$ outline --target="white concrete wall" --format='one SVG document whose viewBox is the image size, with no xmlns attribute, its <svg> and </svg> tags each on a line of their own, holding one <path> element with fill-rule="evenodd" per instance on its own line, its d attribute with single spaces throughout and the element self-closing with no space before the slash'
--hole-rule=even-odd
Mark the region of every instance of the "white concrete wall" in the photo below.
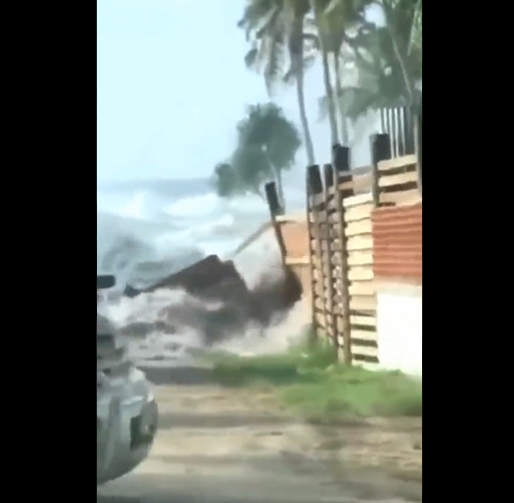
<svg viewBox="0 0 514 503">
<path fill-rule="evenodd" d="M 377 321 L 378 355 L 380 367 L 388 369 L 398 369 L 406 373 L 418 376 L 422 376 L 422 287 L 401 285 L 395 286 L 389 285 L 384 287 L 378 286 L 377 291 Z"/>
</svg>

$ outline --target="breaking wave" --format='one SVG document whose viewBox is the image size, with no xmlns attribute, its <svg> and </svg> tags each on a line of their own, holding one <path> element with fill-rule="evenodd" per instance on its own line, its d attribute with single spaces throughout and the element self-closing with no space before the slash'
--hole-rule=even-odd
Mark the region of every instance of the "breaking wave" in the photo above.
<svg viewBox="0 0 514 503">
<path fill-rule="evenodd" d="M 219 255 L 221 259 L 227 259 L 242 242 L 269 218 L 268 209 L 261 199 L 253 197 L 230 201 L 221 200 L 208 190 L 204 181 L 181 181 L 174 183 L 140 182 L 131 186 L 115 186 L 99 188 L 97 195 L 97 272 L 116 274 L 117 286 L 103 305 L 103 309 L 128 337 L 131 355 L 142 365 L 164 366 L 183 361 L 194 350 L 221 345 L 237 352 L 264 352 L 284 346 L 290 337 L 297 336 L 308 323 L 303 313 L 308 312 L 298 303 L 289 313 L 279 312 L 273 314 L 266 324 L 248 318 L 243 304 L 234 303 L 231 309 L 219 301 L 201 299 L 177 290 L 163 290 L 131 299 L 121 298 L 120 294 L 126 284 L 139 288 L 150 286 L 159 280 L 192 264 L 209 255 Z M 234 259 L 234 263 L 252 293 L 255 302 L 264 302 L 258 296 L 270 297 L 270 292 L 283 281 L 278 250 L 272 234 L 268 233 Z M 302 206 L 303 193 L 288 194 L 293 206 Z"/>
</svg>

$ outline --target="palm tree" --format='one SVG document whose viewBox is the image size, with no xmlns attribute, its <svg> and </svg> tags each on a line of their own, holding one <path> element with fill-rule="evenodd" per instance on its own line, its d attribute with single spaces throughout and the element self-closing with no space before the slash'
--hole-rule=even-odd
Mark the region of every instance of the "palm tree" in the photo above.
<svg viewBox="0 0 514 503">
<path fill-rule="evenodd" d="M 340 60 L 343 46 L 347 38 L 347 33 L 365 23 L 365 10 L 372 0 L 315 0 L 324 18 L 324 27 L 327 32 L 325 36 L 326 49 L 333 57 L 333 64 L 335 79 L 335 92 L 333 92 L 333 100 L 334 104 L 330 103 L 330 98 L 327 97 L 327 102 L 332 106 L 338 110 L 340 118 L 341 134 L 342 144 L 349 145 L 349 136 L 347 118 L 336 97 L 342 88 Z"/>
<path fill-rule="evenodd" d="M 282 208 L 285 208 L 285 202 L 282 178 L 282 172 L 289 169 L 293 166 L 296 154 L 301 145 L 300 135 L 294 124 L 284 116 L 282 109 L 272 103 L 263 105 L 259 104 L 249 107 L 247 116 L 238 125 L 238 146 L 232 160 L 233 168 L 245 178 L 253 177 L 254 181 L 258 179 L 257 173 L 261 173 L 260 180 L 265 181 L 271 180 L 275 181 Z"/>
<path fill-rule="evenodd" d="M 289 81 L 293 76 L 296 84 L 298 104 L 309 165 L 315 163 L 315 155 L 305 106 L 304 85 L 304 19 L 309 10 L 309 0 L 247 0 L 247 4 L 238 26 L 246 30 L 247 40 L 252 40 L 252 47 L 245 57 L 245 61 L 248 67 L 263 73 L 268 91 L 271 97 L 277 83 L 284 80 Z M 285 71 L 286 55 L 290 61 L 289 71 Z"/>
<path fill-rule="evenodd" d="M 285 117 L 281 109 L 273 103 L 253 105 L 249 107 L 246 116 L 237 124 L 238 144 L 230 160 L 216 165 L 214 169 L 212 181 L 217 193 L 221 197 L 229 198 L 250 193 L 265 197 L 261 189 L 265 183 L 272 180 L 276 183 L 281 206 L 285 210 L 285 203 L 282 179 L 282 172 L 292 167 L 294 163 L 296 154 L 301 145 L 300 134 L 295 125 Z"/>
<path fill-rule="evenodd" d="M 329 53 L 330 41 L 329 37 L 330 31 L 324 2 L 317 0 L 311 0 L 311 5 L 314 24 L 316 28 L 319 41 L 319 49 L 321 53 L 324 85 L 327 99 L 327 109 L 331 134 L 331 146 L 339 142 L 339 137 L 336 110 L 336 101 L 331 80 L 329 58 Z"/>
<path fill-rule="evenodd" d="M 349 138 L 347 126 L 347 121 L 342 109 L 338 105 L 337 95 L 341 85 L 341 76 L 340 61 L 341 49 L 346 38 L 346 32 L 363 21 L 365 7 L 373 0 L 311 0 L 311 9 L 318 38 L 318 47 L 321 54 L 324 84 L 327 100 L 327 111 L 330 127 L 332 144 L 339 141 L 339 128 L 337 117 L 339 111 L 341 131 L 343 143 L 348 144 Z M 335 91 L 332 84 L 331 74 L 330 55 L 332 55 L 333 67 L 335 78 Z"/>
<path fill-rule="evenodd" d="M 288 75 L 294 76 L 296 87 L 299 110 L 306 147 L 308 162 L 309 166 L 315 164 L 315 158 L 314 149 L 310 132 L 305 104 L 304 83 L 304 72 L 309 60 L 305 61 L 304 50 L 305 43 L 307 36 L 304 32 L 304 23 L 306 12 L 305 10 L 306 2 L 302 4 L 298 3 L 299 8 L 293 10 L 293 16 L 290 35 L 288 39 L 288 45 L 290 61 L 290 68 L 288 73 L 284 77 L 284 81 L 288 82 Z"/>
<path fill-rule="evenodd" d="M 414 65 L 419 62 L 417 69 L 421 72 L 422 44 L 421 34 L 422 22 L 422 0 L 381 0 L 380 4 L 383 10 L 392 50 L 400 68 L 409 105 L 414 105 L 416 98 L 416 68 Z"/>
<path fill-rule="evenodd" d="M 352 64 L 356 82 L 352 85 L 343 85 L 338 92 L 338 105 L 352 122 L 365 115 L 371 110 L 377 110 L 381 108 L 416 104 L 420 99 L 420 84 L 422 72 L 421 16 L 413 12 L 419 8 L 418 0 L 399 0 L 395 9 L 389 12 L 389 26 L 377 26 L 367 23 L 353 36 L 346 36 L 347 49 L 341 59 L 344 69 Z M 326 115 L 329 105 L 327 96 L 320 99 L 321 113 Z M 412 7 L 411 13 L 405 12 L 407 1 Z M 391 34 L 394 25 L 394 39 Z"/>
</svg>

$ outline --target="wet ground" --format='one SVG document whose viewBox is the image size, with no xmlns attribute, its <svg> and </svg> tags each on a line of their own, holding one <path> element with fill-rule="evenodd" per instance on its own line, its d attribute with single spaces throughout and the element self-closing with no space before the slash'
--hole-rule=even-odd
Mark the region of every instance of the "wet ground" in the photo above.
<svg viewBox="0 0 514 503">
<path fill-rule="evenodd" d="M 160 430 L 150 457 L 131 474 L 98 489 L 97 503 L 190 503 L 194 502 L 217 503 L 302 503 L 384 501 L 421 501 L 421 421 L 407 419 L 394 423 L 378 420 L 365 424 L 323 428 L 308 425 L 286 415 L 269 393 L 222 388 L 208 382 L 209 372 L 204 370 L 154 368 L 149 370 L 149 377 L 156 383 L 156 395 L 160 408 Z"/>
</svg>

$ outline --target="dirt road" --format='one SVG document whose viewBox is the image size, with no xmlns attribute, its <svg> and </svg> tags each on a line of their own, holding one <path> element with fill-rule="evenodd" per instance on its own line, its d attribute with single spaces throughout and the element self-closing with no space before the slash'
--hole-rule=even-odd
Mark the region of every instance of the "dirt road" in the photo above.
<svg viewBox="0 0 514 503">
<path fill-rule="evenodd" d="M 365 500 L 386 501 L 421 501 L 421 483 L 415 477 L 398 477 L 395 471 L 403 464 L 419 475 L 421 460 L 417 437 L 421 438 L 420 424 L 404 425 L 398 430 L 387 423 L 323 429 L 303 424 L 285 415 L 269 394 L 222 388 L 212 384 L 202 383 L 202 373 L 185 380 L 183 372 L 176 372 L 174 379 L 153 376 L 154 380 L 174 380 L 181 376 L 181 384 L 162 384 L 156 387 L 156 397 L 160 406 L 160 431 L 150 458 L 133 473 L 98 489 L 97 503 L 280 503 L 361 502 Z M 361 467 L 363 458 L 367 465 L 382 465 L 387 456 L 391 456 L 390 471 Z"/>
</svg>

